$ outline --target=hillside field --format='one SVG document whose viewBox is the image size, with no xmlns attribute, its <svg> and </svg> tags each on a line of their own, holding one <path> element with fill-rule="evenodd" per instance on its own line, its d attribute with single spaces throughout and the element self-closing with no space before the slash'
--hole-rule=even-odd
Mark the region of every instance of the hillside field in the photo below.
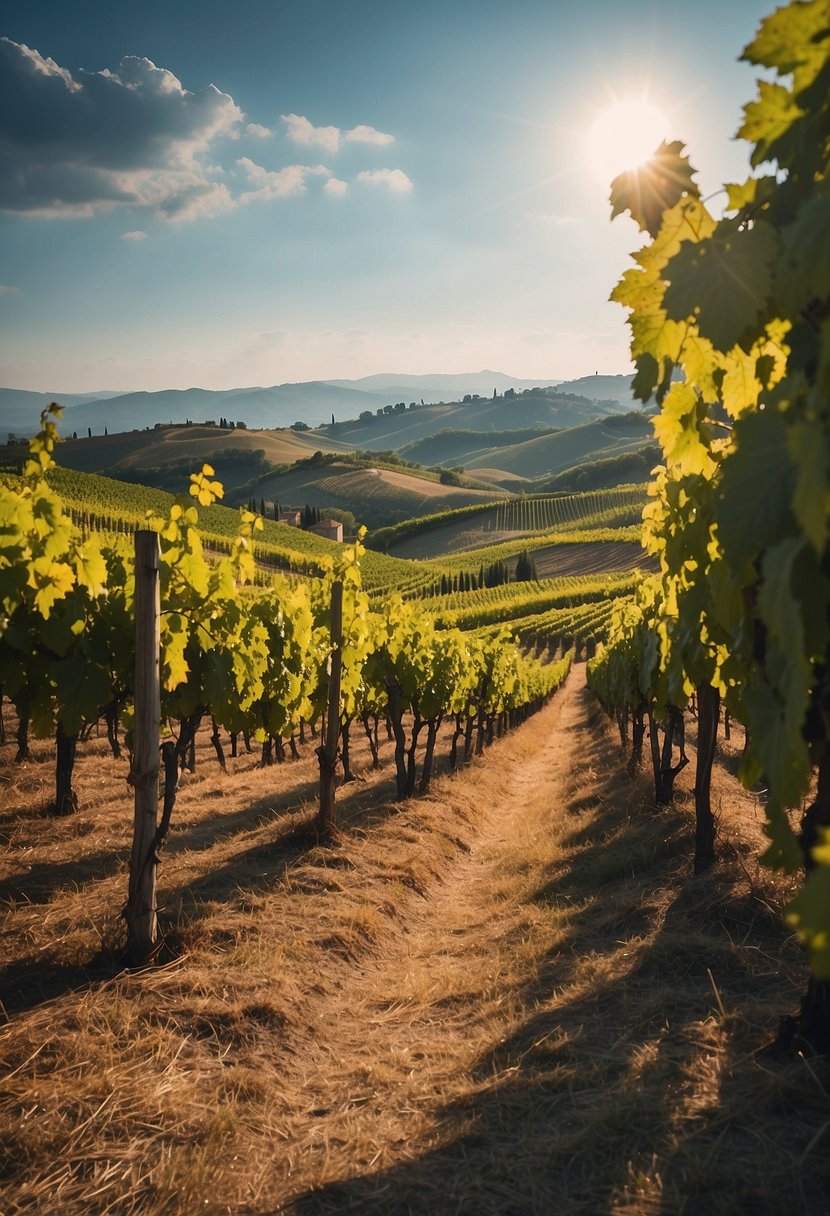
<svg viewBox="0 0 830 1216">
<path fill-rule="evenodd" d="M 351 511 L 359 524 L 374 528 L 398 522 L 415 516 L 493 500 L 503 496 L 503 491 L 475 489 L 442 484 L 436 475 L 426 477 L 382 467 L 355 467 L 345 463 L 313 468 L 299 468 L 258 478 L 251 488 L 256 500 L 263 496 L 266 501 L 301 507 L 306 503 L 323 508 L 334 507 Z"/>
</svg>

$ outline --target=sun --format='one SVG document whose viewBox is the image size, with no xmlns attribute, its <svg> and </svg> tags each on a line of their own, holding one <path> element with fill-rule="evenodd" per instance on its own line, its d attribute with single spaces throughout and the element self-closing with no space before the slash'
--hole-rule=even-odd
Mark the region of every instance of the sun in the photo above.
<svg viewBox="0 0 830 1216">
<path fill-rule="evenodd" d="M 588 133 L 588 158 L 595 172 L 608 182 L 624 170 L 633 168 L 647 160 L 666 136 L 666 119 L 659 109 L 644 100 L 631 99 L 615 102 L 596 118 Z"/>
</svg>

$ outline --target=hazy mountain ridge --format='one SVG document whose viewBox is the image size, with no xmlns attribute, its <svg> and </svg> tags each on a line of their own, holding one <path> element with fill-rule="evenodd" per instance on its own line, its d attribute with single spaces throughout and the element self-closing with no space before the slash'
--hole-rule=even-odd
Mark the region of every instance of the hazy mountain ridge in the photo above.
<svg viewBox="0 0 830 1216">
<path fill-rule="evenodd" d="M 494 389 L 500 397 L 509 387 L 520 393 L 526 388 L 555 386 L 556 394 L 576 393 L 590 401 L 615 402 L 631 408 L 630 376 L 594 376 L 570 382 L 519 379 L 486 369 L 479 373 L 410 375 L 382 373 L 357 380 L 316 381 L 216 390 L 198 388 L 91 394 L 44 393 L 0 388 L 0 432 L 33 433 L 41 410 L 55 399 L 66 406 L 62 430 L 81 433 L 89 428 L 95 432 L 140 430 L 158 423 L 215 420 L 225 417 L 254 428 L 286 427 L 299 420 L 314 427 L 329 422 L 333 413 L 338 421 L 356 420 L 360 413 L 400 401 L 457 402 L 468 393 L 491 399 Z"/>
</svg>

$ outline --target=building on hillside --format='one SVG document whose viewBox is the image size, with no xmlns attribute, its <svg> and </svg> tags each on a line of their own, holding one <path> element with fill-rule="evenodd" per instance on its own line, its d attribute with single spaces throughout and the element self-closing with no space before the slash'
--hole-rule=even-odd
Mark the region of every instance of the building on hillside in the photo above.
<svg viewBox="0 0 830 1216">
<path fill-rule="evenodd" d="M 341 522 L 331 519 L 323 519 L 318 523 L 311 526 L 308 530 L 325 537 L 330 540 L 343 543 L 343 526 Z"/>
<path fill-rule="evenodd" d="M 301 528 L 301 512 L 298 510 L 284 510 L 279 512 L 279 522 L 286 524 L 292 527 Z"/>
</svg>

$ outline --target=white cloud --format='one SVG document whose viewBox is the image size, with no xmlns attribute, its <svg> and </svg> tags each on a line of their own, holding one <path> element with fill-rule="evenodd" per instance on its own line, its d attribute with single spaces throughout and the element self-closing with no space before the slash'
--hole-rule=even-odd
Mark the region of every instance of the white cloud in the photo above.
<svg viewBox="0 0 830 1216">
<path fill-rule="evenodd" d="M 396 138 L 390 134 L 382 132 L 369 125 L 361 124 L 345 132 L 343 138 L 345 142 L 364 143 L 379 146 L 385 146 L 394 142 Z"/>
<path fill-rule="evenodd" d="M 17 286 L 12 285 L 0 284 L 0 296 L 11 294 L 18 294 L 20 290 Z"/>
<path fill-rule="evenodd" d="M 385 186 L 393 193 L 402 194 L 410 192 L 413 188 L 413 184 L 410 178 L 400 169 L 379 169 L 375 170 L 365 170 L 360 172 L 357 177 L 358 181 L 373 185 Z"/>
<path fill-rule="evenodd" d="M 41 56 L 38 51 L 23 44 L 18 45 L 23 58 L 27 60 L 29 65 L 34 72 L 46 77 L 59 77 L 69 92 L 79 92 L 82 86 L 73 79 L 69 71 L 61 67 L 51 58 Z M 1 41 L 11 41 L 5 38 Z"/>
<path fill-rule="evenodd" d="M 196 93 L 187 91 L 174 74 L 141 57 L 125 56 L 116 70 L 71 72 L 27 46 L 0 37 L 0 210 L 50 217 L 81 217 L 122 206 L 155 208 L 162 218 L 177 220 L 228 210 L 228 190 L 213 179 L 222 172 L 208 161 L 214 140 L 236 136 L 244 115 L 233 99 L 212 85 Z"/>
<path fill-rule="evenodd" d="M 255 200 L 291 197 L 305 192 L 307 188 L 307 178 L 317 176 L 329 176 L 331 171 L 324 166 L 290 165 L 276 171 L 267 170 L 246 156 L 236 162 L 246 173 L 252 189 L 240 195 L 238 201 L 244 204 Z"/>
<path fill-rule="evenodd" d="M 131 230 L 122 234 L 121 239 L 130 242 L 139 242 L 147 239 L 147 233 L 142 230 Z"/>
<path fill-rule="evenodd" d="M 266 138 L 270 137 L 274 134 L 272 130 L 258 123 L 249 123 L 246 127 L 247 134 L 259 138 Z"/>
<path fill-rule="evenodd" d="M 345 131 L 335 126 L 314 126 L 307 117 L 293 114 L 280 116 L 286 125 L 286 134 L 289 139 L 302 146 L 319 146 L 331 153 L 335 153 L 339 150 L 340 142 L 385 146 L 395 142 L 395 137 L 364 123 Z"/>
<path fill-rule="evenodd" d="M 335 177 L 331 177 L 325 184 L 324 189 L 327 194 L 337 197 L 342 197 L 348 192 L 348 183 Z"/>
<path fill-rule="evenodd" d="M 281 116 L 286 126 L 286 135 L 292 142 L 304 146 L 319 146 L 332 153 L 338 152 L 340 137 L 340 130 L 333 126 L 327 126 L 315 127 L 308 118 L 293 113 Z"/>
</svg>

